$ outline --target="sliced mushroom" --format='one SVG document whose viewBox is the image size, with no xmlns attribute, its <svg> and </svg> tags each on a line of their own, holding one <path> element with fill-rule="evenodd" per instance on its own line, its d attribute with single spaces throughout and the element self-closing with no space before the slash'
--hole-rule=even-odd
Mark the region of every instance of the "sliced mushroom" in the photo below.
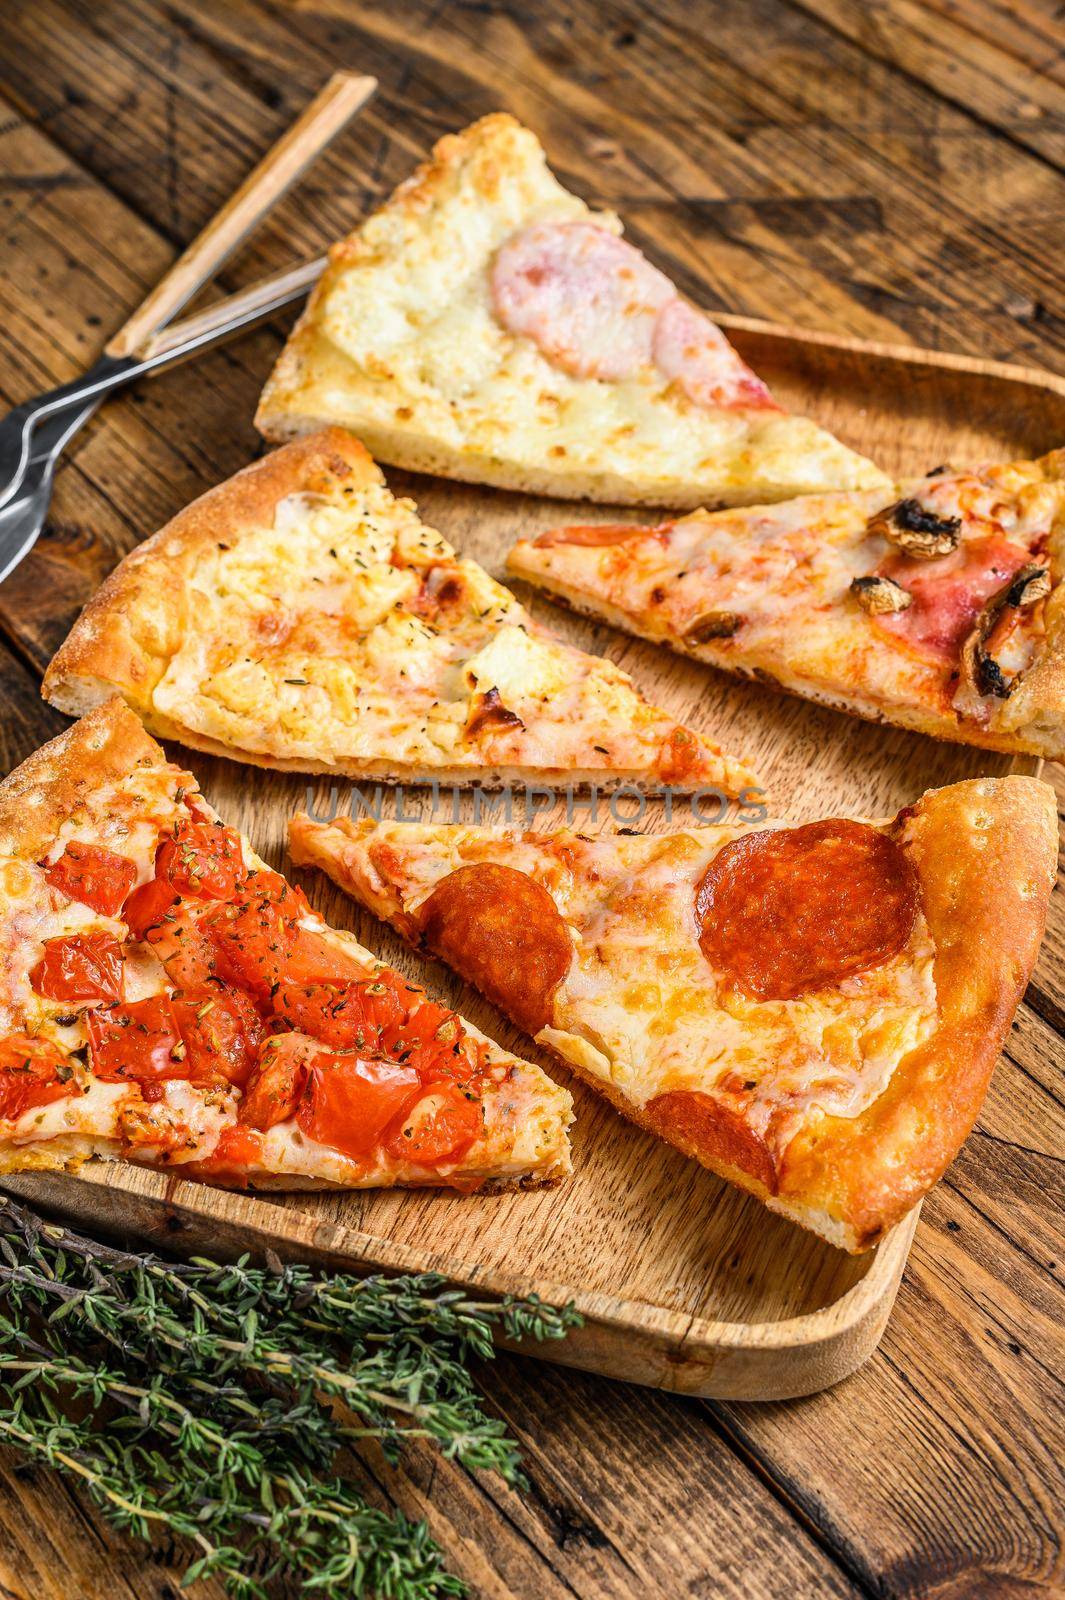
<svg viewBox="0 0 1065 1600">
<path fill-rule="evenodd" d="M 962 525 L 961 517 L 941 517 L 925 509 L 918 500 L 912 498 L 899 501 L 874 515 L 867 524 L 867 534 L 880 536 L 906 556 L 920 560 L 937 559 L 952 553 L 959 544 Z"/>
<path fill-rule="evenodd" d="M 517 714 L 504 706 L 497 687 L 493 686 L 483 693 L 474 695 L 470 713 L 465 726 L 466 738 L 471 739 L 487 728 L 499 730 L 507 728 L 524 729 L 525 725 Z"/>
<path fill-rule="evenodd" d="M 731 638 L 743 624 L 744 619 L 741 614 L 726 610 L 708 612 L 699 617 L 684 630 L 683 639 L 686 644 L 699 645 L 718 640 Z"/>
<path fill-rule="evenodd" d="M 988 642 L 1009 609 L 1019 612 L 1029 609 L 1047 597 L 1052 589 L 1048 567 L 1034 563 L 1022 568 L 995 594 L 988 599 L 978 616 L 973 629 L 963 645 L 961 660 L 962 683 L 981 696 L 1008 698 L 1020 674 L 1008 676 L 988 646 Z"/>
<path fill-rule="evenodd" d="M 908 608 L 913 602 L 913 595 L 892 579 L 877 574 L 854 579 L 849 587 L 861 608 L 871 615 L 881 615 L 900 612 Z"/>
</svg>

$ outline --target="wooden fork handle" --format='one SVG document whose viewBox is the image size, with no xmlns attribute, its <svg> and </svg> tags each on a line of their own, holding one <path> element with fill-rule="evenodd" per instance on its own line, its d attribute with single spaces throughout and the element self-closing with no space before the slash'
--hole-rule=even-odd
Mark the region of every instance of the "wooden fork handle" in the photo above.
<svg viewBox="0 0 1065 1600">
<path fill-rule="evenodd" d="M 333 75 L 317 96 L 164 276 L 105 348 L 108 355 L 121 357 L 135 353 L 144 341 L 163 326 L 219 268 L 376 89 L 376 79 L 341 71 Z"/>
</svg>

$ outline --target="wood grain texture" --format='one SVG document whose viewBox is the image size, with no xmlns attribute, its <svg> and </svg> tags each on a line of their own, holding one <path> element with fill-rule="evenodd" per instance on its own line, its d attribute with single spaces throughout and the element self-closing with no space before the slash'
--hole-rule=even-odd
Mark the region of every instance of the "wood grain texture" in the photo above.
<svg viewBox="0 0 1065 1600">
<path fill-rule="evenodd" d="M 394 185 L 437 135 L 502 104 L 541 132 L 563 180 L 620 208 L 634 237 L 707 305 L 844 333 L 1062 368 L 1060 20 L 1049 0 L 937 0 L 925 8 L 828 0 L 626 4 L 560 0 L 535 8 L 308 0 L 296 5 L 12 0 L 0 18 L 1 80 L 13 110 L 1 116 L 0 389 L 12 400 L 79 370 L 337 64 L 380 77 L 381 93 L 222 282 L 230 290 L 309 254 Z M 491 1390 L 532 1457 L 534 1493 L 521 1502 L 424 1459 L 405 1477 L 377 1475 L 380 1495 L 430 1509 L 437 1533 L 479 1594 L 859 1594 L 891 1597 L 1054 1594 L 1062 1587 L 1060 1489 L 1053 1460 L 1060 1340 L 1061 1034 L 1065 1021 L 1065 918 L 1057 895 L 1042 961 L 973 1140 L 924 1208 L 910 1270 L 881 1352 L 847 1384 L 795 1405 L 703 1407 L 508 1358 Z M 108 405 L 62 469 L 48 538 L 0 593 L 0 626 L 24 663 L 0 670 L 7 763 L 57 726 L 23 691 L 115 556 L 256 450 L 250 409 L 280 339 L 268 329 Z M 759 693 L 735 711 L 719 681 L 678 662 L 662 693 L 742 739 L 747 715 L 763 729 L 780 803 L 813 809 L 842 747 L 854 795 L 875 808 L 923 783 L 928 757 L 951 764 L 950 754 Z M 170 1571 L 100 1532 L 93 1514 L 46 1475 L 15 1485 L 0 1479 L 0 1582 L 21 1599 L 167 1593 Z M 258 777 L 223 762 L 196 768 L 278 859 L 284 801 L 266 806 Z M 414 489 L 461 545 L 485 537 L 474 490 Z M 650 682 L 655 652 L 593 627 L 581 634 Z M 510 527 L 496 514 L 499 557 Z"/>
</svg>

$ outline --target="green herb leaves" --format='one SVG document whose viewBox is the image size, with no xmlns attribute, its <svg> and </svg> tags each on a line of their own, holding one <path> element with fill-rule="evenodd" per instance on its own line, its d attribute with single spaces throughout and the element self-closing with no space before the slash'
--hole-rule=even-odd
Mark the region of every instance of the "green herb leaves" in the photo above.
<svg viewBox="0 0 1065 1600">
<path fill-rule="evenodd" d="M 196 1553 L 185 1582 L 214 1573 L 237 1600 L 264 1600 L 273 1579 L 293 1579 L 317 1600 L 373 1595 L 385 1600 L 428 1600 L 462 1593 L 462 1583 L 445 1572 L 426 1527 L 369 1505 L 354 1480 L 336 1469 L 344 1447 L 373 1438 L 396 1461 L 406 1437 L 432 1438 L 449 1459 L 520 1482 L 517 1451 L 500 1422 L 486 1415 L 467 1368 L 470 1357 L 491 1358 L 494 1324 L 512 1338 L 558 1339 L 580 1322 L 575 1313 L 530 1302 L 482 1303 L 430 1276 L 385 1279 L 316 1273 L 268 1255 L 266 1265 L 178 1262 L 114 1249 L 57 1226 L 0 1195 L 0 1440 L 81 1480 L 114 1524 L 144 1539 L 163 1529 L 192 1542 Z"/>
</svg>

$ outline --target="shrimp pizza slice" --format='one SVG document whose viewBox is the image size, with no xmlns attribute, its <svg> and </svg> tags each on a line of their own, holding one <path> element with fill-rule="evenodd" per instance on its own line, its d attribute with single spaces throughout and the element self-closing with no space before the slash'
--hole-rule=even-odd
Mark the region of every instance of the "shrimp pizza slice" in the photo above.
<svg viewBox="0 0 1065 1600">
<path fill-rule="evenodd" d="M 556 496 L 675 507 L 758 502 L 826 489 L 874 488 L 887 482 L 878 469 L 808 419 L 787 414 L 703 310 L 681 297 L 669 278 L 624 239 L 618 217 L 590 207 L 559 185 L 534 134 L 507 115 L 496 114 L 438 142 L 430 158 L 382 207 L 330 253 L 328 265 L 263 392 L 256 421 L 267 438 L 281 442 L 334 422 L 355 429 L 379 460 L 409 469 Z"/>
<path fill-rule="evenodd" d="M 801 825 L 696 828 L 661 836 L 583 836 L 572 831 L 538 834 L 480 827 L 292 821 L 293 858 L 319 867 L 417 946 L 443 958 L 626 1115 L 781 1213 L 851 1252 L 869 1248 L 937 1181 L 970 1131 L 1038 951 L 1056 866 L 1057 831 L 1053 791 L 1037 779 L 974 780 L 931 792 L 886 823 L 837 818 Z"/>
<path fill-rule="evenodd" d="M 353 435 L 334 429 L 280 449 L 204 495 L 125 559 L 86 608 L 46 673 L 42 692 L 58 707 L 77 716 L 118 690 L 157 736 L 268 767 L 407 782 L 634 784 L 646 789 L 714 787 L 733 796 L 757 780 L 712 742 L 645 701 L 629 677 L 607 660 L 572 647 L 537 625 L 516 597 L 419 519 L 411 502 L 392 498 L 376 465 Z"/>
<path fill-rule="evenodd" d="M 285 1188 L 432 1185 L 462 1190 L 553 1182 L 569 1172 L 570 1097 L 536 1067 L 505 1054 L 465 1021 L 314 914 L 303 895 L 258 859 L 243 838 L 216 818 L 189 774 L 169 763 L 132 713 L 116 698 L 33 755 L 0 785 L 0 1172 L 76 1168 L 91 1157 L 119 1158 L 221 1184 Z"/>
<path fill-rule="evenodd" d="M 700 512 L 655 526 L 593 525 L 559 527 L 514 547 L 507 568 L 581 611 L 722 669 L 748 674 L 824 704 L 943 738 L 1009 752 L 1065 758 L 1065 449 L 1037 460 L 959 472 L 944 467 L 886 497 L 876 492 L 803 497 L 786 504 L 719 513 Z"/>
</svg>

